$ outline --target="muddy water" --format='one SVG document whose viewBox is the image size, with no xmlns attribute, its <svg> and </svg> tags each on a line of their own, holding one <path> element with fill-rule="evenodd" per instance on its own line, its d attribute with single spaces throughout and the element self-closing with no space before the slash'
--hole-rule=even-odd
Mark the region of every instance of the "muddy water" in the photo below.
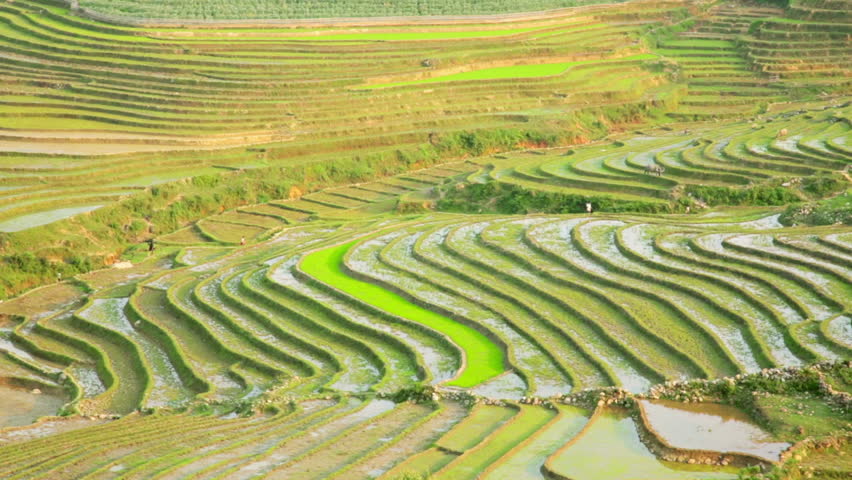
<svg viewBox="0 0 852 480">
<path fill-rule="evenodd" d="M 34 394 L 25 389 L 16 388 L 6 385 L 0 385 L 0 428 L 27 425 L 44 416 L 55 415 L 65 402 L 62 398 L 56 396 L 44 394 Z"/>
<path fill-rule="evenodd" d="M 720 472 L 721 467 L 700 466 L 659 461 L 640 440 L 635 422 L 622 410 L 608 410 L 601 413 L 575 443 L 550 460 L 550 468 L 556 472 L 569 478 L 589 480 L 619 480 L 652 479 L 656 480 L 735 479 L 736 475 L 731 468 Z"/>
<path fill-rule="evenodd" d="M 684 404 L 666 401 L 641 401 L 640 405 L 644 410 L 652 427 L 672 446 L 685 449 L 699 449 L 726 452 L 746 453 L 772 461 L 777 460 L 782 452 L 791 445 L 787 443 L 771 441 L 770 436 L 751 421 L 745 413 L 732 406 L 706 403 L 702 404 Z"/>
</svg>

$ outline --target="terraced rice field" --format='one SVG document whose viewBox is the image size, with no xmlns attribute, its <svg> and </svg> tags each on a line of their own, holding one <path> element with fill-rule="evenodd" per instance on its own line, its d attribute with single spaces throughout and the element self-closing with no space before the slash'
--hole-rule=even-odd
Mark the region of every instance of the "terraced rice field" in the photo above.
<svg viewBox="0 0 852 480">
<path fill-rule="evenodd" d="M 283 4 L 266 0 L 252 2 L 240 1 L 235 3 L 219 2 L 208 2 L 202 6 L 188 0 L 178 0 L 168 5 L 164 5 L 152 0 L 138 2 L 94 0 L 82 0 L 79 4 L 82 9 L 94 15 L 108 15 L 119 21 L 133 22 L 154 20 L 175 22 L 188 19 L 218 20 L 271 19 L 294 19 L 339 18 L 344 21 L 351 17 L 377 17 L 408 16 L 415 20 L 421 16 L 489 14 L 499 18 L 495 13 L 535 11 L 569 7 L 603 2 L 584 0 L 526 0 L 510 2 L 506 0 L 491 0 L 469 4 L 440 0 L 427 3 L 404 1 L 389 3 L 373 0 L 332 3 L 319 5 L 303 0 L 296 0 Z"/>
<path fill-rule="evenodd" d="M 754 113 L 789 96 L 792 88 L 811 87 L 849 94 L 842 58 L 850 56 L 848 41 L 841 38 L 851 22 L 837 4 L 798 6 L 790 10 L 722 5 L 701 13 L 684 2 L 631 2 L 625 5 L 560 11 L 541 16 L 511 18 L 499 23 L 434 23 L 423 26 L 411 25 L 281 27 L 269 26 L 206 28 L 124 27 L 78 18 L 47 0 L 18 0 L 0 9 L 0 42 L 4 49 L 0 113 L 0 227 L 4 231 L 43 224 L 138 194 L 146 187 L 206 174 L 216 175 L 243 169 L 262 169 L 339 156 L 342 150 L 362 156 L 415 145 L 430 137 L 469 128 L 575 129 L 573 139 L 589 138 L 588 114 L 614 116 L 620 121 L 635 119 L 654 109 L 676 107 L 669 114 L 680 120 L 723 118 Z M 786 54 L 815 59 L 826 38 L 810 32 L 829 24 L 836 46 L 821 65 L 837 65 L 810 75 L 774 44 L 756 50 L 760 38 L 795 30 L 807 47 Z M 661 39 L 652 50 L 644 45 L 660 28 L 673 28 L 694 20 L 692 29 Z M 815 23 L 803 19 L 806 8 L 841 11 Z M 679 73 L 671 79 L 657 69 L 660 62 L 674 62 Z M 780 61 L 797 72 L 773 82 Z M 755 22 L 761 29 L 747 30 Z"/>
<path fill-rule="evenodd" d="M 205 239 L 171 248 L 180 264 L 132 280 L 124 290 L 109 284 L 81 300 L 42 316 L 16 317 L 7 354 L 26 372 L 18 376 L 49 391 L 71 390 L 74 396 L 67 408 L 124 415 L 141 410 L 188 406 L 197 411 L 256 400 L 268 407 L 266 416 L 224 422 L 213 417 L 181 416 L 185 431 L 204 431 L 203 448 L 186 445 L 176 452 L 158 443 L 157 417 L 131 417 L 90 430 L 94 438 L 111 438 L 108 448 L 83 451 L 75 439 L 53 462 L 26 464 L 8 457 L 15 478 L 139 475 L 241 478 L 250 473 L 285 478 L 317 478 L 334 473 L 339 478 L 371 478 L 405 459 L 394 471 L 429 470 L 438 478 L 502 477 L 514 472 L 538 478 L 539 467 L 575 479 L 573 455 L 589 456 L 591 445 L 613 445 L 597 436 L 613 435 L 643 458 L 643 475 L 696 479 L 697 470 L 661 463 L 641 447 L 631 420 L 606 412 L 574 442 L 588 415 L 570 407 L 479 406 L 430 451 L 430 442 L 468 414 L 452 402 L 428 406 L 382 400 L 380 396 L 425 383 L 453 392 L 459 387 L 487 398 L 515 400 L 561 395 L 614 386 L 639 394 L 664 381 L 729 376 L 775 367 L 849 358 L 852 342 L 846 329 L 852 286 L 845 237 L 835 227 L 780 229 L 775 216 L 752 215 L 754 220 L 712 217 L 664 220 L 606 216 L 471 217 L 434 214 L 411 220 L 390 217 L 275 228 L 268 239 L 244 249 Z M 352 435 L 363 450 L 335 453 L 336 439 Z M 150 442 L 117 457 L 95 452 L 123 452 L 119 442 Z M 385 442 L 403 443 L 391 461 Z M 97 432 L 124 424 L 122 436 Z M 37 440 L 54 446 L 68 433 Z M 599 478 L 622 478 L 614 469 Z M 705 478 L 730 478 L 725 474 L 707 473 Z"/>
<path fill-rule="evenodd" d="M 619 202 L 642 202 L 661 205 L 676 201 L 693 208 L 704 206 L 705 202 L 699 186 L 742 188 L 760 186 L 790 186 L 793 177 L 825 175 L 847 168 L 851 153 L 845 146 L 850 138 L 849 105 L 778 115 L 765 121 L 735 123 L 718 127 L 625 136 L 618 140 L 570 149 L 533 150 L 483 157 L 473 160 L 481 166 L 480 171 L 469 178 L 476 182 L 493 181 L 532 190 L 570 194 Z"/>
<path fill-rule="evenodd" d="M 304 17 L 298 1 L 286 12 L 268 2 L 209 2 L 201 12 L 193 2 L 175 2 L 157 18 L 148 13 L 155 2 L 14 0 L 0 6 L 0 266 L 24 293 L 0 303 L 0 479 L 376 479 L 389 480 L 845 478 L 848 474 L 852 344 L 852 233 L 848 218 L 850 121 L 847 0 L 793 0 L 788 7 L 721 2 L 647 1 L 497 17 L 315 21 L 280 25 L 276 17 Z M 198 18 L 233 20 L 234 7 L 259 24 L 195 23 Z M 510 8 L 503 0 L 479 5 L 494 14 Z M 396 2 L 391 16 L 422 4 Z M 112 15 L 126 16 L 124 25 L 102 22 Z M 87 264 L 94 254 L 111 269 Z M 167 24 L 183 15 L 187 25 Z"/>
<path fill-rule="evenodd" d="M 345 27 L 191 29 L 118 27 L 70 16 L 68 10 L 45 0 L 24 0 L 4 4 L 0 10 L 0 43 L 3 47 L 0 96 L 0 172 L 0 220 L 20 220 L 16 227 L 72 216 L 71 206 L 89 207 L 122 200 L 150 186 L 202 175 L 283 166 L 347 155 L 371 155 L 418 144 L 432 134 L 457 131 L 475 122 L 478 128 L 510 128 L 538 124 L 606 105 L 645 109 L 666 99 L 671 89 L 660 76 L 642 67 L 657 57 L 644 51 L 637 38 L 683 11 L 683 3 L 641 3 L 616 11 L 596 7 L 580 13 L 569 11 L 499 24 L 475 23 L 458 25 Z M 612 77 L 606 92 L 591 84 Z M 555 105 L 551 99 L 559 92 L 567 92 Z M 630 81 L 615 79 L 630 71 Z M 38 219 L 20 218 L 38 212 Z M 428 82 L 428 93 L 418 84 Z M 523 86 L 515 78 L 526 77 Z"/>
<path fill-rule="evenodd" d="M 829 0 L 792 0 L 781 18 L 775 16 L 760 23 L 747 40 L 748 58 L 761 70 L 786 81 L 825 81 L 833 77 L 849 77 L 849 60 L 852 49 L 848 40 L 852 15 L 848 8 L 848 2 Z"/>
<path fill-rule="evenodd" d="M 252 475 L 273 478 L 377 478 L 395 478 L 395 472 L 434 472 L 434 478 L 507 478 L 503 475 L 518 475 L 522 478 L 541 478 L 540 468 L 551 477 L 562 478 L 592 464 L 570 460 L 577 455 L 594 459 L 594 445 L 621 445 L 624 441 L 633 465 L 625 473 L 653 473 L 654 478 L 736 478 L 731 467 L 714 472 L 708 466 L 684 466 L 656 460 L 639 440 L 635 422 L 618 410 L 601 409 L 592 416 L 578 407 L 562 406 L 548 408 L 528 405 L 476 406 L 465 419 L 467 409 L 449 400 L 430 405 L 398 404 L 384 400 L 308 400 L 299 404 L 270 409 L 263 415 L 250 418 L 213 419 L 195 415 L 142 416 L 135 414 L 116 421 L 90 427 L 82 431 L 60 432 L 49 438 L 26 442 L 31 454 L 51 449 L 52 461 L 37 464 L 22 451 L 6 447 L 1 452 L 11 478 L 31 478 L 46 474 L 56 478 L 154 477 L 159 478 L 245 478 Z M 170 434 L 162 430 L 166 424 L 188 434 L 204 432 L 204 438 L 189 440 L 176 450 L 162 441 Z M 437 446 L 422 451 L 400 464 L 397 459 L 386 464 L 388 451 L 413 452 L 427 448 L 431 439 Z M 585 478 L 620 478 L 613 469 L 598 470 L 598 476 Z M 73 448 L 83 439 L 92 446 L 88 449 Z M 132 443 L 136 445 L 133 454 L 119 454 Z M 466 434 L 473 427 L 480 428 L 475 435 Z M 341 448 L 339 441 L 345 438 L 348 446 Z"/>
</svg>

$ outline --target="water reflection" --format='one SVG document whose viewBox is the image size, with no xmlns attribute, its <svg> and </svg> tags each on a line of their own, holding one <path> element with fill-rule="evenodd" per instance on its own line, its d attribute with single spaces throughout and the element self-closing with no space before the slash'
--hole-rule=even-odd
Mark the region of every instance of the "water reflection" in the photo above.
<svg viewBox="0 0 852 480">
<path fill-rule="evenodd" d="M 55 415 L 65 402 L 65 400 L 57 396 L 45 394 L 35 394 L 28 390 L 0 384 L 0 428 L 27 425 L 32 423 L 39 418 L 45 416 Z"/>
<path fill-rule="evenodd" d="M 691 465 L 662 461 L 656 458 L 641 441 L 634 421 L 625 411 L 612 409 L 602 412 L 576 442 L 549 462 L 549 467 L 559 474 L 569 478 L 589 480 L 633 480 L 642 479 L 665 480 L 709 479 L 736 479 L 735 469 L 702 465 Z"/>
<path fill-rule="evenodd" d="M 770 435 L 755 425 L 743 411 L 731 406 L 711 403 L 687 404 L 662 400 L 660 401 L 641 401 L 640 403 L 652 427 L 672 446 L 685 449 L 698 449 L 725 452 L 747 453 L 771 461 L 778 460 L 779 456 L 790 444 L 782 442 L 772 442 Z"/>
</svg>

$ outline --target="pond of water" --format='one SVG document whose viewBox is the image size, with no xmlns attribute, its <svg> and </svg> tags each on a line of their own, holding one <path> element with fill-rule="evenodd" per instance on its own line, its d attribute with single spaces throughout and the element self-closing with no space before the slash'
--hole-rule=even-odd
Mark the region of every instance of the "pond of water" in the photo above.
<svg viewBox="0 0 852 480">
<path fill-rule="evenodd" d="M 746 453 L 772 461 L 778 460 L 779 456 L 791 444 L 772 441 L 770 435 L 754 424 L 744 412 L 732 406 L 712 403 L 688 404 L 666 401 L 641 401 L 640 403 L 653 429 L 661 435 L 670 445 L 685 449 L 697 449 L 727 452 Z"/>
<path fill-rule="evenodd" d="M 641 442 L 635 422 L 625 411 L 613 409 L 602 412 L 576 442 L 550 461 L 550 468 L 559 474 L 569 478 L 589 480 L 627 480 L 646 479 L 661 480 L 732 479 L 736 478 L 735 469 L 702 465 L 692 465 L 661 461 Z"/>
<path fill-rule="evenodd" d="M 0 385 L 0 428 L 27 425 L 44 416 L 55 415 L 65 402 L 63 398 L 57 396 L 45 394 L 35 394 L 28 390 L 6 385 Z"/>
</svg>

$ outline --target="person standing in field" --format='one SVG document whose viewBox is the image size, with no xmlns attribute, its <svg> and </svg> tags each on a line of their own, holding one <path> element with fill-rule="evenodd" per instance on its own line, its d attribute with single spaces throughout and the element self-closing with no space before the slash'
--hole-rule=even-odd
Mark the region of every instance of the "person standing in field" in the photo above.
<svg viewBox="0 0 852 480">
<path fill-rule="evenodd" d="M 585 205 L 587 214 L 592 214 L 592 206 L 591 202 L 586 202 Z"/>
</svg>

